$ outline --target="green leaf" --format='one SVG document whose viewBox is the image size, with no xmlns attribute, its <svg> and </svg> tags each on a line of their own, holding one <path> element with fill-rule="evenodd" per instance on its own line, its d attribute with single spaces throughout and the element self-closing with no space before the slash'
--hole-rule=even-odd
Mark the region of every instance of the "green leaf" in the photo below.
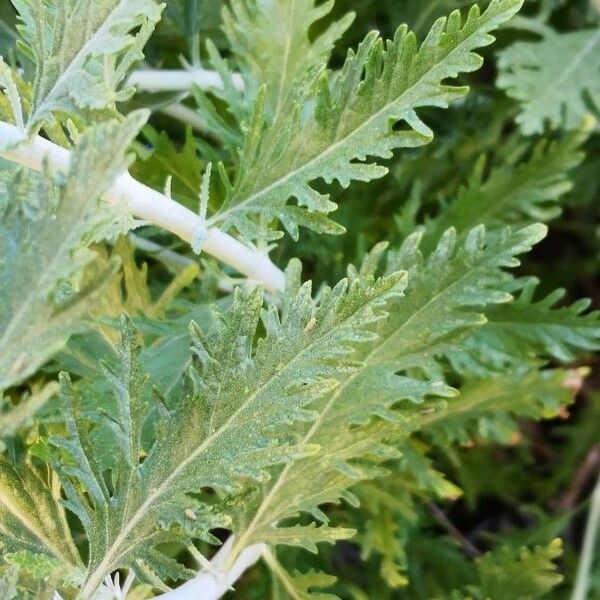
<svg viewBox="0 0 600 600">
<path fill-rule="evenodd" d="M 205 167 L 204 163 L 197 155 L 194 138 L 190 128 L 186 129 L 185 140 L 179 151 L 165 132 L 159 133 L 148 124 L 142 131 L 143 135 L 151 145 L 149 152 L 137 160 L 131 172 L 134 177 L 159 191 L 164 192 L 167 182 L 170 181 L 170 190 L 174 198 L 195 212 L 198 211 L 199 194 L 202 181 L 202 173 Z"/>
<path fill-rule="evenodd" d="M 3 106 L 3 112 L 8 114 L 9 117 L 19 128 L 24 129 L 24 120 L 22 103 L 16 77 L 11 68 L 6 64 L 0 55 L 0 86 L 3 90 L 0 94 Z"/>
<path fill-rule="evenodd" d="M 0 538 L 4 548 L 16 552 L 25 551 L 34 554 L 42 553 L 51 558 L 59 560 L 66 565 L 77 566 L 81 564 L 78 552 L 72 539 L 63 508 L 59 502 L 60 489 L 54 480 L 54 491 L 49 488 L 40 475 L 33 467 L 27 464 L 16 466 L 3 457 L 0 461 L 0 519 L 2 523 Z"/>
<path fill-rule="evenodd" d="M 554 561 L 562 555 L 562 545 L 560 539 L 556 539 L 546 546 L 539 546 L 531 550 L 523 546 L 516 554 L 507 546 L 486 554 L 479 561 L 478 569 L 480 580 L 480 585 L 471 591 L 477 599 L 511 600 L 518 598 L 524 600 L 536 600 L 548 593 L 563 580 L 563 576 L 557 572 L 557 567 Z"/>
<path fill-rule="evenodd" d="M 21 49 L 35 66 L 32 101 L 26 125 L 28 132 L 35 132 L 42 126 L 58 118 L 77 116 L 87 118 L 90 114 L 116 116 L 115 104 L 129 98 L 132 93 L 131 89 L 118 90 L 133 63 L 143 58 L 142 49 L 159 19 L 163 7 L 154 0 L 86 0 L 82 2 L 73 0 L 13 0 L 20 17 L 19 32 L 22 38 Z"/>
<path fill-rule="evenodd" d="M 3 350 L 0 357 L 0 390 L 21 382 L 64 346 L 70 334 L 81 329 L 83 317 L 93 305 L 102 285 L 114 270 L 113 264 L 91 285 L 80 289 L 79 278 L 84 267 L 94 259 L 95 254 L 87 248 L 91 242 L 115 233 L 115 221 L 123 220 L 124 210 L 99 203 L 99 199 L 115 177 L 127 167 L 128 159 L 125 152 L 146 116 L 142 113 L 134 113 L 123 123 L 111 122 L 90 130 L 82 138 L 73 153 L 67 176 L 37 175 L 27 171 L 7 172 L 7 182 L 0 185 L 0 211 L 2 215 L 2 229 L 0 233 L 0 320 L 0 345 Z"/>
<path fill-rule="evenodd" d="M 565 136 L 557 141 L 540 140 L 533 144 L 523 144 L 500 166 L 495 168 L 485 177 L 486 161 L 483 156 L 478 161 L 466 185 L 460 188 L 455 198 L 444 206 L 437 217 L 426 223 L 422 247 L 429 250 L 448 227 L 455 227 L 460 234 L 466 232 L 477 225 L 483 224 L 489 229 L 507 226 L 524 226 L 536 222 L 546 222 L 557 217 L 561 213 L 560 201 L 573 186 L 569 176 L 584 158 L 581 149 L 590 132 L 583 128 Z"/>
<path fill-rule="evenodd" d="M 541 41 L 521 42 L 513 44 L 499 53 L 498 65 L 500 70 L 497 85 L 518 101 L 521 107 L 517 120 L 524 134 L 542 133 L 547 124 L 553 128 L 575 129 L 592 109 L 597 112 L 600 107 L 600 28 L 558 34 L 552 30 L 545 31 Z"/>
<path fill-rule="evenodd" d="M 243 144 L 241 131 L 246 129 L 245 123 L 250 116 L 262 84 L 266 85 L 265 118 L 268 122 L 279 121 L 284 112 L 297 110 L 311 93 L 315 83 L 326 67 L 332 48 L 353 20 L 352 14 L 323 26 L 324 21 L 333 6 L 332 0 L 318 4 L 313 0 L 272 0 L 246 3 L 238 0 L 223 8 L 223 28 L 236 59 L 240 72 L 234 75 L 211 40 L 207 45 L 210 61 L 223 82 L 222 88 L 210 89 L 210 95 L 215 96 L 225 103 L 235 122 L 231 123 L 221 113 L 208 94 L 196 86 L 193 92 L 199 109 L 209 131 L 236 151 Z"/>
<path fill-rule="evenodd" d="M 337 596 L 331 594 L 314 591 L 316 590 L 330 587 L 336 582 L 336 578 L 321 572 L 313 570 L 303 573 L 296 571 L 289 573 L 280 563 L 272 551 L 266 550 L 264 556 L 265 560 L 270 569 L 273 574 L 274 579 L 273 600 L 337 600 Z"/>
<path fill-rule="evenodd" d="M 537 420 L 555 418 L 573 401 L 573 392 L 569 387 L 569 380 L 574 374 L 561 369 L 553 369 L 541 371 L 533 370 L 480 378 L 469 379 L 462 385 L 458 396 L 447 401 L 442 409 L 419 417 L 415 422 L 417 429 L 422 430 L 442 447 L 454 442 L 469 443 L 474 437 L 504 444 L 511 443 L 518 428 L 517 419 L 528 419 Z"/>
<path fill-rule="evenodd" d="M 17 36 L 15 29 L 15 15 L 13 6 L 9 3 L 7 3 L 0 8 L 0 55 L 7 56 L 14 51 L 14 47 L 16 42 Z"/>
<path fill-rule="evenodd" d="M 375 486 L 365 488 L 366 494 L 361 494 L 358 487 L 357 494 L 361 503 L 361 530 L 357 536 L 357 541 L 361 546 L 361 557 L 366 560 L 376 553 L 380 558 L 379 575 L 391 589 L 404 587 L 408 582 L 406 572 L 406 556 L 404 546 L 403 523 L 385 503 L 379 501 L 382 496 L 387 496 L 384 479 Z M 389 496 L 400 503 L 397 497 Z"/>
<path fill-rule="evenodd" d="M 337 206 L 310 184 L 315 180 L 338 181 L 345 188 L 352 181 L 368 181 L 386 175 L 387 169 L 366 157 L 391 158 L 393 149 L 418 146 L 431 141 L 432 132 L 417 115 L 416 109 L 428 106 L 447 107 L 448 103 L 464 96 L 467 88 L 448 85 L 441 82 L 480 68 L 483 59 L 473 51 L 491 44 L 494 39 L 489 33 L 514 15 L 521 5 L 521 0 L 494 0 L 483 14 L 473 5 L 463 25 L 458 11 L 436 22 L 419 49 L 415 36 L 404 25 L 398 29 L 393 40 L 386 43 L 373 32 L 367 36 L 356 52 L 350 52 L 340 73 L 333 77 L 322 74 L 313 93 L 307 93 L 305 106 L 290 107 L 274 122 L 267 126 L 268 87 L 259 92 L 251 121 L 248 125 L 236 178 L 232 184 L 221 174 L 227 193 L 223 206 L 208 222 L 226 229 L 236 228 L 247 239 L 267 236 L 264 225 L 274 219 L 280 220 L 293 237 L 297 238 L 299 224 L 321 232 L 338 233 L 343 230 L 326 216 Z M 287 203 L 292 197 L 298 202 L 295 206 Z"/>
<path fill-rule="evenodd" d="M 64 566 L 56 559 L 44 554 L 39 554 L 28 551 L 21 551 L 7 554 L 4 557 L 6 562 L 19 568 L 20 573 L 25 573 L 36 579 L 44 579 L 48 577 L 59 568 Z"/>
<path fill-rule="evenodd" d="M 319 3 L 314 0 L 273 0 L 246 3 L 239 0 L 234 0 L 223 12 L 223 29 L 241 67 L 246 89 L 251 97 L 255 99 L 257 83 L 266 85 L 267 94 L 265 111 L 269 122 L 277 122 L 283 111 L 293 109 L 296 102 L 304 100 L 303 95 L 309 90 L 326 66 L 333 46 L 348 28 L 355 17 L 351 12 L 338 21 L 334 21 L 316 36 L 308 36 L 315 25 L 329 14 L 334 4 L 333 0 Z"/>
<path fill-rule="evenodd" d="M 444 474 L 434 469 L 432 462 L 426 455 L 431 448 L 420 440 L 413 438 L 399 446 L 403 456 L 389 470 L 388 475 L 378 479 L 360 484 L 354 490 L 360 502 L 360 507 L 349 512 L 348 517 L 359 531 L 355 540 L 361 546 L 361 556 L 364 561 L 377 556 L 379 568 L 379 574 L 389 588 L 399 590 L 407 586 L 414 576 L 408 573 L 410 549 L 406 548 L 411 532 L 425 533 L 415 529 L 420 525 L 419 518 L 424 499 L 430 498 L 448 501 L 457 499 L 461 494 L 461 490 L 445 478 Z"/>
<path fill-rule="evenodd" d="M 503 290 L 510 276 L 501 269 L 518 264 L 514 256 L 525 252 L 546 233 L 542 225 L 526 228 L 512 233 L 507 229 L 501 237 L 486 243 L 483 228 L 474 228 L 462 246 L 458 246 L 454 231 L 447 232 L 428 261 L 424 263 L 418 251 L 418 236 L 413 236 L 390 259 L 390 270 L 408 268 L 408 286 L 404 296 L 390 302 L 388 316 L 382 320 L 357 357 L 360 361 L 353 372 L 337 374 L 339 384 L 314 404 L 318 417 L 305 427 L 301 445 L 309 455 L 274 471 L 271 480 L 244 501 L 233 502 L 237 509 L 233 529 L 237 537 L 233 556 L 247 545 L 259 542 L 310 546 L 314 529 L 305 526 L 301 537 L 299 526 L 292 526 L 286 540 L 286 528 L 280 522 L 308 512 L 315 519 L 327 523 L 327 517 L 318 506 L 344 499 L 351 504 L 355 503 L 354 496 L 346 490 L 357 482 L 379 476 L 382 472 L 377 463 L 397 456 L 397 452 L 386 441 L 404 439 L 410 432 L 411 420 L 421 413 L 419 405 L 427 396 L 450 396 L 454 393 L 441 379 L 433 359 L 451 344 L 484 322 L 480 307 L 511 299 Z M 365 261 L 364 271 L 356 277 L 366 276 L 377 265 L 376 252 Z M 432 378 L 419 379 L 406 371 L 412 367 L 422 370 Z M 392 410 L 400 401 L 404 401 L 397 410 Z"/>
<path fill-rule="evenodd" d="M 525 365 L 537 365 L 551 359 L 566 363 L 571 362 L 578 353 L 597 351 L 600 347 L 600 313 L 596 311 L 587 312 L 591 301 L 583 298 L 570 305 L 560 305 L 566 291 L 559 289 L 539 300 L 533 300 L 538 283 L 536 279 L 528 279 L 514 301 L 505 305 L 491 307 L 486 310 L 487 323 L 464 342 L 461 348 L 449 355 L 454 367 L 460 372 L 484 373 L 488 370 L 500 371 Z"/>
<path fill-rule="evenodd" d="M 378 280 L 341 282 L 332 290 L 324 290 L 318 303 L 312 300 L 310 284 L 300 285 L 297 263 L 288 270 L 289 285 L 280 314 L 273 305 L 262 316 L 265 335 L 254 344 L 261 312 L 262 290 L 237 291 L 228 313 L 207 334 L 193 325 L 195 368 L 191 370 L 188 388 L 170 411 L 160 400 L 152 403 L 147 378 L 142 371 L 131 325 L 124 321 L 120 365 L 104 373 L 115 400 L 106 418 L 93 414 L 91 427 L 81 406 L 87 394 L 101 394 L 106 385 L 94 385 L 83 394 L 63 376 L 63 393 L 71 408 L 65 414 L 69 434 L 67 438 L 53 437 L 53 443 L 69 455 L 71 460 L 55 462 L 67 494 L 67 507 L 78 516 L 86 531 L 90 549 L 88 572 L 80 597 L 89 598 L 108 572 L 127 565 L 136 570 L 140 560 L 158 573 L 164 562 L 153 546 L 172 539 L 187 543 L 188 536 L 214 541 L 208 530 L 228 524 L 227 517 L 206 507 L 207 501 L 189 495 L 210 488 L 231 493 L 244 481 L 266 479 L 268 466 L 291 460 L 298 452 L 295 444 L 297 427 L 315 417 L 310 405 L 334 386 L 336 373 L 354 368 L 353 356 L 358 346 L 371 336 L 370 331 L 384 315 L 385 303 L 402 292 L 403 278 L 398 273 Z M 141 462 L 142 426 L 154 406 L 156 418 L 153 439 L 144 448 L 145 459 Z M 98 398 L 94 406 L 110 406 L 110 396 Z M 314 533 L 319 542 L 328 536 L 327 531 L 316 529 Z M 110 485 L 105 477 L 110 468 Z"/>
<path fill-rule="evenodd" d="M 183 32 L 183 36 L 187 43 L 191 57 L 196 60 L 199 49 L 199 37 L 202 30 L 210 26 L 216 29 L 220 19 L 220 13 L 222 9 L 220 0 L 170 0 L 166 5 L 166 13 Z"/>
</svg>

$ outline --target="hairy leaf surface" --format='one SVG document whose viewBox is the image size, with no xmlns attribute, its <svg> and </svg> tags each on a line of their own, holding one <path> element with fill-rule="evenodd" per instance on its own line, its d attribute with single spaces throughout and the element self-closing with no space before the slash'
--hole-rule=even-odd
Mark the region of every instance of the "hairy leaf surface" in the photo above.
<svg viewBox="0 0 600 600">
<path fill-rule="evenodd" d="M 535 226 L 512 233 L 506 230 L 500 239 L 486 245 L 483 228 L 474 229 L 462 246 L 457 246 L 455 232 L 448 231 L 428 261 L 423 262 L 418 250 L 418 236 L 408 240 L 390 261 L 392 268 L 409 267 L 407 294 L 390 305 L 389 317 L 381 322 L 374 339 L 362 349 L 360 367 L 348 376 L 341 377 L 339 385 L 319 401 L 318 416 L 305 430 L 301 445 L 319 448 L 307 458 L 300 458 L 275 472 L 268 484 L 258 490 L 256 499 L 240 504 L 234 530 L 239 533 L 236 549 L 255 542 L 298 545 L 313 550 L 328 526 L 278 526 L 282 521 L 308 511 L 317 520 L 327 522 L 327 517 L 319 507 L 323 503 L 338 502 L 342 497 L 353 504 L 354 498 L 346 489 L 358 481 L 375 477 L 382 471 L 372 463 L 397 456 L 394 449 L 384 444 L 386 440 L 408 434 L 410 427 L 402 415 L 402 406 L 397 413 L 391 409 L 402 399 L 419 404 L 429 395 L 447 396 L 453 392 L 440 380 L 422 380 L 402 374 L 412 367 L 418 367 L 435 376 L 434 357 L 447 345 L 484 322 L 480 311 L 485 305 L 508 301 L 510 297 L 502 290 L 509 275 L 501 269 L 517 264 L 515 256 L 526 251 L 545 234 L 544 226 Z M 366 261 L 365 269 L 375 268 L 377 261 Z"/>
<path fill-rule="evenodd" d="M 305 106 L 289 107 L 276 121 L 267 126 L 266 121 L 269 87 L 259 92 L 245 138 L 237 176 L 233 184 L 224 178 L 227 195 L 221 208 L 209 221 L 226 229 L 237 228 L 245 238 L 256 238 L 265 236 L 264 224 L 274 219 L 280 220 L 293 237 L 297 237 L 299 224 L 321 232 L 338 233 L 342 230 L 326 216 L 337 207 L 311 184 L 314 180 L 337 181 L 345 187 L 352 181 L 367 181 L 384 176 L 388 170 L 367 157 L 390 158 L 396 148 L 418 146 L 430 141 L 433 134 L 418 116 L 416 110 L 428 106 L 443 107 L 466 94 L 467 88 L 442 83 L 447 79 L 478 69 L 483 61 L 474 51 L 493 42 L 491 32 L 515 14 L 521 5 L 520 0 L 494 0 L 483 14 L 473 5 L 464 24 L 457 10 L 447 19 L 438 19 L 419 48 L 415 35 L 404 26 L 398 29 L 393 40 L 385 42 L 374 33 L 369 34 L 355 52 L 350 52 L 340 73 L 333 77 L 324 74 L 320 77 L 313 99 Z M 287 203 L 292 197 L 298 202 L 294 206 Z"/>
<path fill-rule="evenodd" d="M 597 112 L 600 105 L 600 28 L 566 33 L 558 33 L 551 30 L 544 33 L 543 39 L 539 41 L 515 43 L 501 52 L 499 56 L 500 75 L 497 84 L 519 102 L 522 108 L 517 120 L 524 134 L 542 133 L 547 124 L 554 128 L 575 129 L 594 106 Z"/>
<path fill-rule="evenodd" d="M 124 219 L 122 210 L 99 205 L 99 198 L 113 180 L 127 166 L 126 150 L 146 116 L 145 112 L 133 114 L 125 123 L 112 122 L 92 130 L 82 138 L 73 155 L 67 176 L 37 175 L 27 171 L 3 172 L 9 176 L 0 183 L 0 211 L 2 215 L 2 228 L 0 232 L 0 328 L 0 389 L 4 389 L 21 381 L 30 375 L 63 346 L 72 332 L 81 328 L 83 317 L 93 304 L 96 292 L 114 265 L 91 286 L 80 288 L 78 280 L 84 267 L 94 258 L 94 253 L 88 249 L 89 244 L 114 233 L 116 221 Z"/>
<path fill-rule="evenodd" d="M 118 90 L 132 64 L 143 57 L 142 48 L 160 17 L 162 7 L 154 0 L 87 0 L 82 2 L 74 0 L 12 0 L 19 13 L 20 20 L 19 31 L 23 41 L 21 48 L 34 64 L 33 91 L 26 124 L 28 132 L 34 132 L 47 122 L 52 122 L 56 115 L 71 117 L 104 112 L 112 117 L 116 115 L 115 104 L 128 98 L 133 90 Z"/>
<path fill-rule="evenodd" d="M 372 328 L 385 316 L 384 307 L 390 299 L 402 293 L 405 282 L 401 273 L 365 282 L 343 282 L 324 294 L 317 305 L 310 297 L 310 284 L 300 285 L 297 265 L 289 269 L 289 289 L 280 315 L 273 306 L 263 314 L 264 337 L 253 347 L 261 312 L 262 289 L 236 294 L 233 305 L 216 329 L 207 335 L 194 327 L 196 368 L 191 371 L 189 388 L 171 411 L 158 399 L 154 439 L 141 463 L 142 426 L 153 405 L 130 326 L 125 323 L 120 365 L 116 370 L 104 370 L 116 403 L 111 415 L 90 429 L 81 410 L 84 397 L 65 379 L 63 393 L 71 406 L 68 423 L 69 437 L 54 439 L 54 443 L 70 454 L 74 467 L 58 467 L 68 496 L 67 507 L 80 517 L 91 545 L 88 572 L 81 594 L 84 599 L 90 596 L 108 572 L 125 565 L 137 569 L 140 561 L 158 574 L 170 572 L 165 559 L 153 547 L 170 539 L 184 542 L 189 535 L 215 541 L 208 531 L 214 527 L 227 525 L 227 518 L 190 494 L 209 488 L 231 492 L 243 481 L 266 479 L 268 466 L 286 461 L 311 449 L 296 447 L 297 424 L 313 420 L 312 404 L 338 383 L 335 377 L 341 370 L 353 370 L 355 347 L 372 337 Z M 114 450 L 105 458 L 95 452 L 100 435 L 114 438 Z M 103 473 L 109 466 L 112 473 L 110 486 Z M 185 570 L 179 571 L 180 578 L 190 574 Z"/>
</svg>

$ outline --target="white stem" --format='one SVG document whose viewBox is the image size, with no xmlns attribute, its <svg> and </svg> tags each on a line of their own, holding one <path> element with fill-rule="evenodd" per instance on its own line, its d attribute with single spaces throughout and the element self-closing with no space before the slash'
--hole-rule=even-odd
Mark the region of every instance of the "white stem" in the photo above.
<svg viewBox="0 0 600 600">
<path fill-rule="evenodd" d="M 171 232 L 191 244 L 197 240 L 199 234 L 205 227 L 205 221 L 196 214 L 177 202 L 135 180 L 128 172 L 118 177 L 102 198 L 109 203 L 125 202 L 127 206 L 134 216 L 157 225 Z M 268 291 L 278 291 L 284 288 L 284 275 L 271 261 L 267 255 L 249 247 L 216 228 L 209 228 L 204 237 L 203 250 L 232 267 L 249 278 L 263 283 Z M 37 135 L 32 139 L 0 152 L 0 157 L 40 172 L 47 166 L 53 173 L 68 171 L 70 160 L 70 152 Z M 0 121 L 0 141 L 7 144 L 16 144 L 23 139 L 23 133 L 16 126 Z"/>
<path fill-rule="evenodd" d="M 583 545 L 574 588 L 571 596 L 571 600 L 586 600 L 590 585 L 591 575 L 594 559 L 597 555 L 595 549 L 597 541 L 597 537 L 600 532 L 600 477 L 599 477 L 591 497 L 591 502 L 584 537 Z"/>
<path fill-rule="evenodd" d="M 193 69 L 167 70 L 157 70 L 153 69 L 132 71 L 128 79 L 128 84 L 137 87 L 138 91 L 155 92 L 172 92 L 189 91 L 194 83 L 202 89 L 223 89 L 223 82 L 219 74 L 214 71 L 198 68 Z M 244 83 L 240 74 L 234 72 L 232 79 L 235 86 L 241 92 L 244 88 Z"/>
<path fill-rule="evenodd" d="M 177 103 L 160 108 L 160 112 L 183 123 L 188 124 L 195 130 L 202 134 L 210 134 L 205 122 L 202 118 L 199 113 L 181 103 Z"/>
<path fill-rule="evenodd" d="M 186 256 L 181 255 L 152 241 L 136 235 L 130 232 L 128 235 L 129 240 L 135 248 L 139 249 L 151 255 L 173 273 L 178 274 L 184 269 L 196 264 L 196 261 Z M 231 293 L 236 286 L 242 284 L 248 280 L 236 279 L 229 277 L 222 277 L 217 282 L 217 286 L 220 291 L 227 293 Z M 270 303 L 271 301 L 268 295 L 266 298 Z M 0 424 L 2 423 L 2 419 L 0 415 Z M 11 413 L 15 412 L 14 409 Z"/>
<path fill-rule="evenodd" d="M 210 570 L 203 571 L 195 577 L 176 589 L 157 596 L 154 600 L 218 600 L 231 589 L 233 585 L 241 576 L 244 572 L 259 560 L 265 548 L 265 544 L 255 544 L 244 549 L 227 572 L 221 570 L 226 561 L 233 546 L 233 535 L 226 542 L 212 560 Z"/>
<path fill-rule="evenodd" d="M 171 271 L 177 273 L 190 266 L 196 264 L 196 261 L 186 256 L 181 255 L 174 251 L 164 247 L 157 243 L 130 232 L 128 237 L 133 246 L 151 255 L 166 266 Z"/>
</svg>

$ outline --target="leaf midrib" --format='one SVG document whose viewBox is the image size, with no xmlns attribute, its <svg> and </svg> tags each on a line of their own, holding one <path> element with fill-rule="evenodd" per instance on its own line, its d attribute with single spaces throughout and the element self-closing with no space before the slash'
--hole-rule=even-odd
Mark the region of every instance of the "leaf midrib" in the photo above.
<svg viewBox="0 0 600 600">
<path fill-rule="evenodd" d="M 294 29 L 294 23 L 296 11 L 297 0 L 291 0 L 292 4 L 290 9 L 291 15 L 289 21 L 289 30 L 287 33 L 284 49 L 283 61 L 281 71 L 278 88 L 276 105 L 274 115 L 274 122 L 276 122 L 279 116 L 283 103 L 285 85 L 289 63 L 289 59 L 291 50 L 292 37 L 292 33 Z"/>
</svg>

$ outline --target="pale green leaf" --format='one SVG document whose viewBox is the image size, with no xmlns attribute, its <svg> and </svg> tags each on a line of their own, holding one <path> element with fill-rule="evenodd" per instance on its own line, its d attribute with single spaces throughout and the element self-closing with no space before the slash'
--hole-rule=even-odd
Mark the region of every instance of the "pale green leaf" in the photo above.
<svg viewBox="0 0 600 600">
<path fill-rule="evenodd" d="M 265 111 L 269 122 L 277 122 L 282 112 L 287 109 L 293 109 L 295 101 L 304 100 L 303 96 L 311 87 L 326 65 L 335 42 L 340 38 L 353 21 L 354 15 L 348 14 L 340 20 L 332 23 L 313 40 L 309 35 L 309 30 L 333 9 L 333 0 L 319 3 L 314 0 L 265 0 L 245 2 L 235 0 L 223 11 L 223 28 L 237 60 L 241 65 L 246 89 L 251 98 L 255 98 L 257 85 L 266 84 L 267 94 Z"/>
<path fill-rule="evenodd" d="M 0 531 L 0 540 L 6 550 L 18 552 L 25 551 L 35 554 L 43 553 L 50 558 L 56 559 L 67 565 L 77 566 L 81 563 L 78 552 L 72 539 L 63 508 L 59 502 L 60 487 L 52 491 L 43 480 L 41 475 L 31 466 L 24 464 L 17 467 L 10 463 L 8 459 L 2 458 L 0 462 L 0 520 L 2 524 Z"/>
<path fill-rule="evenodd" d="M 17 598 L 18 569 L 12 566 L 3 568 L 0 572 L 0 597 L 4 600 L 12 600 Z"/>
<path fill-rule="evenodd" d="M 78 280 L 83 269 L 96 255 L 86 247 L 92 242 L 113 233 L 115 223 L 125 211 L 100 204 L 100 197 L 110 184 L 128 165 L 127 149 L 145 117 L 145 113 L 135 113 L 123 123 L 112 122 L 91 130 L 83 137 L 73 154 L 70 169 L 66 176 L 37 175 L 27 171 L 5 172 L 6 178 L 0 186 L 0 209 L 2 220 L 0 235 L 0 290 L 0 390 L 22 381 L 30 375 L 64 345 L 71 333 L 82 328 L 82 318 L 93 304 L 97 291 L 114 267 L 110 267 L 91 285 L 80 289 Z"/>
<path fill-rule="evenodd" d="M 540 41 L 526 41 L 513 44 L 500 53 L 498 63 L 500 71 L 497 84 L 520 103 L 521 107 L 517 120 L 524 134 L 542 133 L 545 127 L 572 129 L 577 128 L 592 108 L 597 112 L 600 107 L 600 28 L 562 33 L 548 30 Z"/>
<path fill-rule="evenodd" d="M 317 419 L 305 426 L 301 444 L 308 455 L 274 471 L 271 480 L 243 502 L 236 502 L 237 513 L 235 517 L 236 551 L 251 543 L 261 542 L 300 545 L 310 544 L 310 530 L 306 529 L 306 538 L 299 537 L 298 527 L 291 527 L 289 538 L 285 537 L 286 527 L 280 525 L 282 521 L 309 512 L 316 520 L 327 522 L 327 516 L 318 506 L 344 499 L 351 503 L 355 501 L 347 488 L 360 481 L 383 474 L 377 463 L 398 456 L 394 448 L 385 444 L 386 440 L 405 438 L 410 431 L 411 418 L 417 418 L 420 412 L 418 405 L 428 396 L 448 396 L 454 393 L 441 379 L 417 379 L 404 374 L 410 367 L 419 367 L 435 376 L 434 358 L 450 344 L 455 343 L 466 333 L 484 323 L 481 307 L 511 299 L 503 290 L 509 277 L 502 268 L 518 265 L 515 256 L 525 252 L 545 234 L 544 226 L 534 226 L 512 233 L 507 230 L 498 238 L 486 243 L 483 228 L 474 228 L 462 246 L 457 245 L 455 232 L 447 232 L 430 258 L 424 263 L 418 249 L 418 236 L 411 238 L 390 260 L 390 269 L 408 268 L 408 286 L 404 296 L 389 303 L 389 315 L 379 323 L 376 334 L 367 339 L 358 356 L 360 362 L 354 372 L 338 374 L 339 384 L 316 403 Z M 376 267 L 376 261 L 366 260 L 367 272 Z M 400 401 L 404 401 L 397 410 L 392 410 Z"/>
<path fill-rule="evenodd" d="M 300 225 L 323 232 L 338 233 L 343 230 L 326 216 L 337 206 L 310 184 L 316 180 L 337 181 L 345 188 L 352 181 L 367 181 L 384 176 L 388 170 L 368 157 L 391 158 L 394 149 L 421 145 L 431 140 L 432 132 L 417 115 L 416 110 L 424 106 L 447 107 L 451 101 L 464 96 L 466 88 L 441 83 L 462 73 L 474 71 L 482 65 L 482 59 L 474 51 L 493 42 L 491 32 L 515 14 L 521 5 L 521 0 L 494 0 L 483 14 L 473 5 L 464 24 L 458 11 L 436 22 L 419 48 L 415 35 L 404 26 L 398 29 L 393 40 L 385 42 L 374 32 L 369 33 L 356 52 L 350 51 L 341 72 L 334 77 L 322 74 L 310 101 L 287 109 L 273 123 L 267 124 L 268 86 L 259 91 L 251 121 L 248 125 L 238 171 L 233 184 L 222 173 L 227 195 L 221 208 L 208 222 L 226 229 L 237 228 L 246 239 L 266 236 L 265 223 L 277 218 L 295 239 Z M 295 198 L 297 205 L 288 204 L 289 198 Z"/>
<path fill-rule="evenodd" d="M 34 132 L 47 123 L 52 123 L 55 117 L 87 116 L 93 112 L 116 116 L 115 104 L 126 99 L 132 94 L 132 89 L 118 89 L 133 63 L 143 58 L 142 48 L 159 20 L 162 8 L 155 0 L 13 0 L 21 21 L 19 29 L 22 39 L 21 48 L 32 61 L 35 67 L 31 108 L 26 123 L 29 132 Z"/>
<path fill-rule="evenodd" d="M 280 314 L 273 305 L 261 315 L 265 334 L 254 344 L 261 313 L 262 289 L 236 292 L 232 306 L 211 332 L 203 332 L 193 325 L 195 368 L 190 371 L 189 384 L 174 407 L 169 410 L 160 399 L 152 402 L 147 377 L 143 372 L 131 327 L 124 321 L 120 365 L 104 371 L 107 384 L 93 386 L 87 393 L 104 394 L 96 403 L 105 406 L 113 394 L 115 406 L 105 418 L 91 417 L 91 424 L 82 412 L 83 395 L 63 375 L 63 394 L 70 408 L 65 411 L 69 436 L 53 438 L 52 443 L 72 457 L 66 464 L 57 463 L 67 497 L 66 506 L 78 516 L 86 531 L 90 547 L 88 573 L 81 594 L 86 599 L 110 571 L 125 566 L 136 568 L 140 560 L 157 574 L 173 572 L 173 565 L 153 548 L 156 544 L 177 540 L 184 542 L 190 537 L 215 541 L 208 530 L 229 523 L 220 511 L 212 511 L 190 495 L 207 487 L 232 493 L 244 480 L 265 481 L 269 466 L 291 460 L 298 452 L 295 444 L 298 426 L 313 419 L 312 404 L 337 384 L 336 374 L 354 369 L 355 349 L 373 336 L 371 331 L 384 316 L 386 302 L 400 294 L 405 284 L 401 273 L 374 280 L 341 282 L 332 290 L 323 292 L 317 304 L 311 297 L 311 284 L 300 285 L 298 264 L 289 268 L 289 285 Z M 142 425 L 153 406 L 156 410 L 155 433 L 144 460 L 140 462 Z M 325 528 L 314 531 L 314 543 L 331 537 Z M 106 469 L 111 470 L 111 485 L 106 479 Z M 184 568 L 176 576 L 189 576 Z"/>
</svg>

